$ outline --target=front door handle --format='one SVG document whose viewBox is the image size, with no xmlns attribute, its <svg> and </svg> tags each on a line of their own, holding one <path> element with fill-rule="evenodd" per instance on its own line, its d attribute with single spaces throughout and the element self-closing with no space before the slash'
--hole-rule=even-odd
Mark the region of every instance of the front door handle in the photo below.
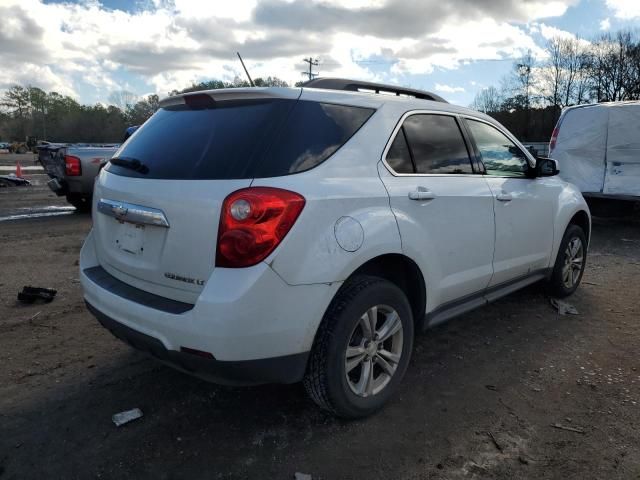
<svg viewBox="0 0 640 480">
<path fill-rule="evenodd" d="M 511 194 L 509 193 L 503 192 L 499 194 L 496 197 L 497 200 L 503 202 L 508 202 L 512 200 L 513 198 Z"/>
<path fill-rule="evenodd" d="M 410 200 L 415 200 L 419 201 L 424 200 L 433 200 L 436 196 L 434 193 L 424 187 L 417 187 L 417 189 L 413 191 L 409 192 L 408 196 Z"/>
</svg>

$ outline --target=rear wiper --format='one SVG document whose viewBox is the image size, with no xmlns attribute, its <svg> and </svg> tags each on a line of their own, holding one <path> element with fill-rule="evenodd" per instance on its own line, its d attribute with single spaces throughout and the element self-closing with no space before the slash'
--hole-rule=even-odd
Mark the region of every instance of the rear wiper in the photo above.
<svg viewBox="0 0 640 480">
<path fill-rule="evenodd" d="M 115 165 L 130 169 L 138 172 L 144 174 L 148 173 L 149 170 L 147 166 L 143 164 L 140 160 L 134 158 L 126 157 L 115 157 L 110 159 L 110 162 Z"/>
</svg>

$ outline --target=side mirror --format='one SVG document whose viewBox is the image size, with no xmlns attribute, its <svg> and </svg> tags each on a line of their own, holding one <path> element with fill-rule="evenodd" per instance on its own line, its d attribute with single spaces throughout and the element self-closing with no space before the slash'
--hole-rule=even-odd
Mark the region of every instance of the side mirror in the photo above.
<svg viewBox="0 0 640 480">
<path fill-rule="evenodd" d="M 536 157 L 536 165 L 535 169 L 536 177 L 545 177 L 554 176 L 559 174 L 558 164 L 557 161 L 550 158 L 542 157 Z"/>
</svg>

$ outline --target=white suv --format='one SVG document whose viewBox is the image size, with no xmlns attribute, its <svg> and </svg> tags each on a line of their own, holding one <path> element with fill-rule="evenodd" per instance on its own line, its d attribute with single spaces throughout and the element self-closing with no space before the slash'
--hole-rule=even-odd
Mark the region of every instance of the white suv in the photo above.
<svg viewBox="0 0 640 480">
<path fill-rule="evenodd" d="M 397 389 L 410 359 L 415 333 L 545 278 L 555 296 L 572 294 L 583 274 L 590 231 L 590 214 L 579 190 L 558 178 L 554 160 L 535 160 L 505 128 L 486 115 L 450 104 L 428 92 L 336 79 L 317 79 L 300 88 L 228 89 L 180 95 L 161 101 L 160 110 L 121 147 L 96 180 L 93 207 L 93 228 L 83 246 L 80 262 L 82 287 L 89 310 L 116 336 L 182 370 L 221 383 L 239 384 L 303 382 L 309 394 L 321 407 L 343 417 L 362 417 L 381 407 Z"/>
</svg>

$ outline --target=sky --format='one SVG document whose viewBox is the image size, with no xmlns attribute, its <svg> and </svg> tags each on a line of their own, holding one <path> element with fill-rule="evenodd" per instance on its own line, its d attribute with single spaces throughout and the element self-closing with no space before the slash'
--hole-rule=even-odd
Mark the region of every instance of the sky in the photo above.
<svg viewBox="0 0 640 480">
<path fill-rule="evenodd" d="M 155 92 L 163 98 L 169 92 L 205 80 L 245 77 L 235 52 L 240 51 L 252 77 L 276 76 L 292 83 L 305 79 L 301 72 L 309 67 L 302 58 L 317 58 L 319 65 L 313 69 L 321 75 L 376 81 L 434 91 L 453 103 L 469 105 L 479 90 L 498 83 L 510 70 L 515 59 L 530 51 L 539 60 L 545 60 L 544 43 L 554 36 L 576 36 L 589 39 L 608 31 L 640 27 L 640 0 L 223 0 L 99 0 L 84 1 L 0 0 L 0 92 L 14 84 L 29 85 L 71 96 L 84 104 L 107 103 L 113 91 L 127 90 L 141 97 Z"/>
</svg>

